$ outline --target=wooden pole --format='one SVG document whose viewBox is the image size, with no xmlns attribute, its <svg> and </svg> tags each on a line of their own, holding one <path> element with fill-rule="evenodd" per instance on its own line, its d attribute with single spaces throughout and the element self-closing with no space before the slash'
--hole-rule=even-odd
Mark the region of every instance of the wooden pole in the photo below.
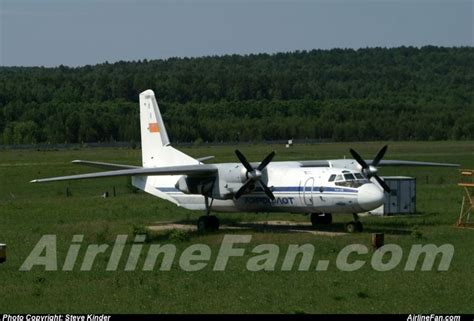
<svg viewBox="0 0 474 321">
<path fill-rule="evenodd" d="M 0 263 L 2 263 L 6 261 L 6 244 L 0 244 Z"/>
<path fill-rule="evenodd" d="M 384 244 L 384 233 L 372 233 L 372 245 L 375 250 L 383 246 Z"/>
</svg>

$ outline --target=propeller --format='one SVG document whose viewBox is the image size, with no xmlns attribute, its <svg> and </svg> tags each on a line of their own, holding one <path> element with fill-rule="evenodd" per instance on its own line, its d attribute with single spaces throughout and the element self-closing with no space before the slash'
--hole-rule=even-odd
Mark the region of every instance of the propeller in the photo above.
<svg viewBox="0 0 474 321">
<path fill-rule="evenodd" d="M 256 182 L 261 186 L 265 193 L 271 200 L 276 200 L 272 192 L 265 183 L 261 180 L 262 172 L 265 168 L 272 160 L 276 153 L 273 151 L 268 155 L 264 159 L 258 166 L 256 169 L 253 168 L 242 153 L 238 150 L 235 150 L 235 154 L 246 170 L 245 175 L 247 179 L 245 182 L 235 194 L 235 199 L 239 198 L 249 190 L 254 190 Z"/>
<path fill-rule="evenodd" d="M 388 185 L 377 175 L 377 169 L 376 167 L 379 163 L 385 154 L 387 150 L 388 146 L 386 145 L 381 148 L 372 161 L 370 165 L 366 163 L 364 159 L 353 149 L 350 149 L 350 153 L 361 167 L 362 173 L 368 178 L 374 177 L 380 185 L 381 185 L 385 192 L 390 193 L 390 189 Z"/>
</svg>

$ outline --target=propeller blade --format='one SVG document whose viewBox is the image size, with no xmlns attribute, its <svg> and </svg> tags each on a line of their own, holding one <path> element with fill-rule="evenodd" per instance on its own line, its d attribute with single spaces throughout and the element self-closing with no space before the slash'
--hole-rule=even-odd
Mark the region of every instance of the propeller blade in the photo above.
<svg viewBox="0 0 474 321">
<path fill-rule="evenodd" d="M 385 192 L 390 193 L 391 191 L 390 187 L 377 175 L 372 176 L 377 180 L 377 182 L 381 185 Z"/>
<path fill-rule="evenodd" d="M 261 181 L 259 181 L 260 186 L 262 187 L 265 193 L 271 200 L 275 200 L 275 197 L 270 188 L 268 188 L 268 186 Z"/>
<path fill-rule="evenodd" d="M 267 155 L 263 161 L 259 164 L 258 169 L 260 171 L 262 171 L 272 160 L 275 155 L 275 152 L 273 151 L 268 155 Z"/>
<path fill-rule="evenodd" d="M 247 190 L 250 184 L 252 184 L 252 180 L 250 179 L 246 181 L 235 194 L 234 196 L 235 198 L 236 199 L 240 198 Z"/>
<path fill-rule="evenodd" d="M 375 157 L 371 164 L 373 166 L 377 166 L 378 164 L 385 154 L 387 150 L 388 146 L 386 144 L 385 146 L 381 148 Z"/>
<path fill-rule="evenodd" d="M 246 169 L 248 172 L 252 172 L 253 170 L 252 166 L 250 164 L 246 159 L 244 155 L 238 150 L 235 150 L 235 153 L 238 158 L 243 165 Z"/>
<path fill-rule="evenodd" d="M 352 149 L 350 149 L 350 152 L 351 154 L 354 158 L 362 167 L 362 169 L 366 169 L 370 167 L 368 165 L 356 151 Z"/>
</svg>

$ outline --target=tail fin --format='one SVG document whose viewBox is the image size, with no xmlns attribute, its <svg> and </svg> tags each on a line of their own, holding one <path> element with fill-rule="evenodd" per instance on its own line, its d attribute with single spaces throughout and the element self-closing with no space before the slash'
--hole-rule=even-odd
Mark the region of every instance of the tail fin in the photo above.
<svg viewBox="0 0 474 321">
<path fill-rule="evenodd" d="M 147 90 L 139 94 L 140 108 L 141 142 L 142 148 L 142 159 L 143 167 L 153 167 L 179 165 L 198 164 L 198 161 L 183 153 L 171 147 L 165 126 L 153 91 Z"/>
</svg>

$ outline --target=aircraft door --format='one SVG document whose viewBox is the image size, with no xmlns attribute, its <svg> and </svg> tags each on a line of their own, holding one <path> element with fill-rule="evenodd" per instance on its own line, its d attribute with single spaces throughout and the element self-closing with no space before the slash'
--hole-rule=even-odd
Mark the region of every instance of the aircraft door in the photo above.
<svg viewBox="0 0 474 321">
<path fill-rule="evenodd" d="M 311 177 L 307 179 L 303 187 L 303 199 L 306 206 L 313 206 L 313 193 L 314 179 L 315 178 Z"/>
</svg>

